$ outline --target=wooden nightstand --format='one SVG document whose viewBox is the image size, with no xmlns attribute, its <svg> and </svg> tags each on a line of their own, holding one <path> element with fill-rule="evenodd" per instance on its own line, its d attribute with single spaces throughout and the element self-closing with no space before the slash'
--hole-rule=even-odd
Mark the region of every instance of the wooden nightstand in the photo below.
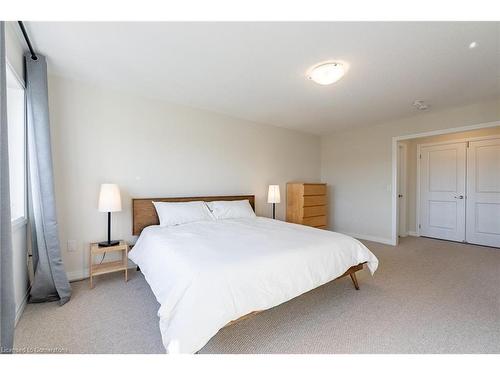
<svg viewBox="0 0 500 375">
<path fill-rule="evenodd" d="M 128 253 L 129 247 L 125 241 L 120 241 L 119 245 L 107 247 L 99 247 L 97 243 L 91 243 L 90 246 L 89 272 L 90 278 L 90 288 L 93 288 L 93 277 L 100 275 L 106 274 L 119 271 L 125 271 L 125 281 L 128 282 Z M 115 261 L 110 261 L 99 264 L 94 264 L 94 257 L 97 255 L 102 255 L 105 253 L 111 253 L 113 252 L 122 252 L 121 260 Z"/>
</svg>

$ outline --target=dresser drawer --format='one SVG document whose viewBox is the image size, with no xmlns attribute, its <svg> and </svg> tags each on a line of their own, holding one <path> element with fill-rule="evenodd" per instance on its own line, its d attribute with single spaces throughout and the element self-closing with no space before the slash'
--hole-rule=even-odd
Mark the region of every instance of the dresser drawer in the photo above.
<svg viewBox="0 0 500 375">
<path fill-rule="evenodd" d="M 326 216 L 318 216 L 314 217 L 304 218 L 302 224 L 305 225 L 317 227 L 320 226 L 326 226 Z"/>
<path fill-rule="evenodd" d="M 315 195 L 326 195 L 326 185 L 324 184 L 304 184 L 304 196 Z"/>
<path fill-rule="evenodd" d="M 303 197 L 304 201 L 304 207 L 315 206 L 326 205 L 327 202 L 326 195 L 318 195 L 316 196 L 305 196 Z"/>
<path fill-rule="evenodd" d="M 322 216 L 326 215 L 326 205 L 322 205 L 320 206 L 316 206 L 304 207 L 303 210 L 303 216 L 304 218 L 318 216 Z"/>
</svg>

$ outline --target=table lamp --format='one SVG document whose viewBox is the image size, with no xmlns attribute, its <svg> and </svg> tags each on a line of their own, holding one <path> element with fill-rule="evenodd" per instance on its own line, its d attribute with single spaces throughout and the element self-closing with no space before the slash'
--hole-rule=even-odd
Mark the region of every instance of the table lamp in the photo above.
<svg viewBox="0 0 500 375">
<path fill-rule="evenodd" d="M 105 247 L 114 246 L 120 243 L 116 240 L 112 241 L 111 238 L 111 212 L 117 212 L 122 210 L 121 203 L 120 190 L 116 184 L 102 184 L 100 188 L 100 193 L 99 197 L 98 210 L 101 212 L 108 212 L 108 240 L 98 243 L 99 247 Z"/>
<path fill-rule="evenodd" d="M 280 194 L 279 185 L 269 185 L 268 196 L 268 203 L 272 203 L 273 207 L 273 219 L 275 219 L 275 205 L 276 203 L 280 203 Z"/>
</svg>

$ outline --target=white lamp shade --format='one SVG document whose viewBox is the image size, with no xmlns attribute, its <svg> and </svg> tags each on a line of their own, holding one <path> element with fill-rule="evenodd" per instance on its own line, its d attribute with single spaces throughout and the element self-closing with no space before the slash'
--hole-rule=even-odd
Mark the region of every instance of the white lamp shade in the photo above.
<svg viewBox="0 0 500 375">
<path fill-rule="evenodd" d="M 116 184 L 102 184 L 100 190 L 98 209 L 101 212 L 116 212 L 122 210 L 121 204 L 121 200 L 120 191 Z"/>
<path fill-rule="evenodd" d="M 269 185 L 268 196 L 268 203 L 280 203 L 280 192 L 279 185 Z"/>
</svg>

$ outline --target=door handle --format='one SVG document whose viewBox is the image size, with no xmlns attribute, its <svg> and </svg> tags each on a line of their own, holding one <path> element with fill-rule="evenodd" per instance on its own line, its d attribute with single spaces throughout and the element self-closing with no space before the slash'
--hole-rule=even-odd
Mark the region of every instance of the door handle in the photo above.
<svg viewBox="0 0 500 375">
<path fill-rule="evenodd" d="M 454 196 L 455 199 L 464 199 L 464 196 L 462 195 L 458 195 L 460 196 Z"/>
</svg>

